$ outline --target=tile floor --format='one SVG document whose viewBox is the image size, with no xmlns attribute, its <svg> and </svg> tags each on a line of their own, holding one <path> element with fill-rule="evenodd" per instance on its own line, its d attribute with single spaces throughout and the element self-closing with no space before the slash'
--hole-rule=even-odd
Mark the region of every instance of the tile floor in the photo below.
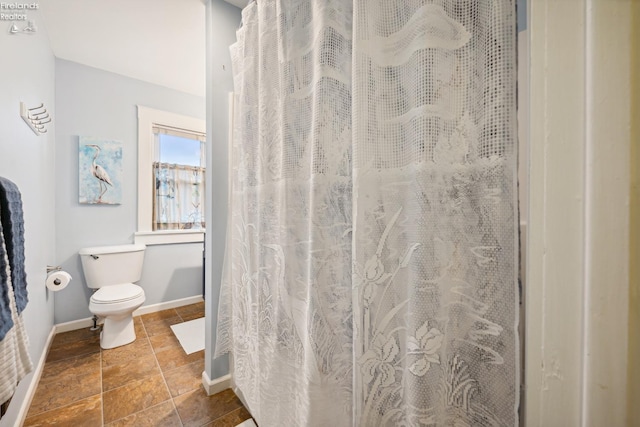
<svg viewBox="0 0 640 427">
<path fill-rule="evenodd" d="M 230 388 L 213 396 L 207 396 L 201 383 L 201 376 L 204 369 L 204 351 L 186 355 L 169 326 L 204 316 L 204 302 L 135 317 L 136 341 L 128 345 L 104 351 L 99 347 L 99 333 L 84 329 L 57 334 L 50 348 L 40 381 L 23 426 L 83 426 L 92 427 L 149 426 L 228 427 L 235 426 L 252 417 Z"/>
</svg>

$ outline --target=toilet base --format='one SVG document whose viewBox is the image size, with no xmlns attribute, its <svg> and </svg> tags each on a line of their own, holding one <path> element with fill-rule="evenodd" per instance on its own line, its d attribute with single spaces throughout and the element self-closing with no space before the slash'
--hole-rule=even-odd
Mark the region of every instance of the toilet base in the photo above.
<svg viewBox="0 0 640 427">
<path fill-rule="evenodd" d="M 100 347 L 103 349 L 110 349 L 128 344 L 135 341 L 136 337 L 132 312 L 127 316 L 107 317 L 105 320 L 102 331 L 100 335 Z"/>
</svg>

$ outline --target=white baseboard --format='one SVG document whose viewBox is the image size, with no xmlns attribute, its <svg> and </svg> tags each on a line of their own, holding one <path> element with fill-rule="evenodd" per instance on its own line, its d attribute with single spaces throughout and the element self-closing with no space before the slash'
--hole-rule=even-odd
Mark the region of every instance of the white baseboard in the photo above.
<svg viewBox="0 0 640 427">
<path fill-rule="evenodd" d="M 71 331 L 84 328 L 93 326 L 93 318 L 84 318 L 86 319 L 81 319 L 63 323 L 54 325 L 55 333 L 59 333 Z"/>
<path fill-rule="evenodd" d="M 207 394 L 209 396 L 216 394 L 231 387 L 231 376 L 230 374 L 217 378 L 213 380 L 209 379 L 206 371 L 203 371 L 202 376 L 202 383 Z"/>
<path fill-rule="evenodd" d="M 40 380 L 44 367 L 48 353 L 48 352 L 56 333 L 56 326 L 54 325 L 51 330 L 46 342 L 40 358 L 34 369 L 32 378 L 23 401 L 20 408 L 17 419 L 18 423 L 17 425 L 23 425 Z"/>
<path fill-rule="evenodd" d="M 204 301 L 202 295 L 194 296 L 161 303 L 151 305 L 143 306 L 136 310 L 133 314 L 135 316 L 139 316 L 145 314 L 156 312 L 168 309 L 175 308 L 187 305 L 193 304 Z"/>
<path fill-rule="evenodd" d="M 144 306 L 134 311 L 133 315 L 138 316 L 168 309 L 175 308 L 196 303 L 204 301 L 201 295 L 181 299 Z M 55 325 L 55 332 L 57 333 L 66 332 L 93 326 L 93 318 L 85 318 L 77 320 L 63 323 Z M 102 323 L 104 319 L 100 319 L 98 323 Z"/>
</svg>

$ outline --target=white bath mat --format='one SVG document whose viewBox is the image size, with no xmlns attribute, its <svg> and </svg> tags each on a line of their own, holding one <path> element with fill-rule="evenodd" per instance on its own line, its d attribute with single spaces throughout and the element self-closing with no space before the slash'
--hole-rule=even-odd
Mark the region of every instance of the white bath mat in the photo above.
<svg viewBox="0 0 640 427">
<path fill-rule="evenodd" d="M 170 326 L 173 332 L 179 341 L 187 355 L 204 349 L 205 345 L 205 318 L 203 317 L 197 319 L 173 325 Z"/>
<path fill-rule="evenodd" d="M 237 427 L 257 427 L 253 419 L 249 419 L 236 426 Z"/>
</svg>

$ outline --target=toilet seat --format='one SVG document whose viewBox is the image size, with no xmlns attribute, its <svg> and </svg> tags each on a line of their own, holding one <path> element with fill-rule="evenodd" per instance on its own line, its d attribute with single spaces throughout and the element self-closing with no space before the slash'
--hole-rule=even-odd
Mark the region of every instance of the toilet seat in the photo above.
<svg viewBox="0 0 640 427">
<path fill-rule="evenodd" d="M 132 283 L 126 283 L 115 285 L 105 286 L 97 290 L 90 298 L 90 302 L 94 304 L 112 304 L 124 302 L 136 299 L 144 295 L 143 289 L 139 286 Z"/>
</svg>

